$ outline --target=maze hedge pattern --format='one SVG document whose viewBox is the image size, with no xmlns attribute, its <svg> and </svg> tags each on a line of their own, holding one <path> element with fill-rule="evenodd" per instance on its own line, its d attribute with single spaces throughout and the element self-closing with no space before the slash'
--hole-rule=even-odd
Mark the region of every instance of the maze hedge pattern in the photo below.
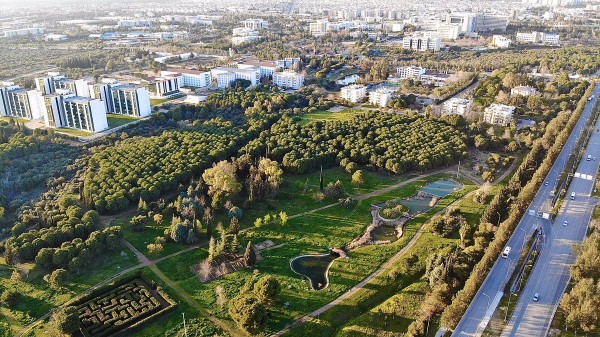
<svg viewBox="0 0 600 337">
<path fill-rule="evenodd" d="M 159 294 L 151 289 L 144 279 L 138 278 L 116 286 L 77 306 L 82 327 L 81 331 L 85 337 L 105 337 L 113 335 L 137 324 L 151 316 L 156 315 L 167 309 L 172 305 Z"/>
</svg>

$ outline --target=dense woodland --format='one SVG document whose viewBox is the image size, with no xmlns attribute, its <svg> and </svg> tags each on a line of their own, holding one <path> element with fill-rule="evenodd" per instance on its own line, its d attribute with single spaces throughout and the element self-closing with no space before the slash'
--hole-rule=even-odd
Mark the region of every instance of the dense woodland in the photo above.
<svg viewBox="0 0 600 337">
<path fill-rule="evenodd" d="M 262 133 L 260 138 L 250 143 L 239 151 L 257 156 L 268 151 L 268 156 L 280 162 L 285 169 L 294 173 L 302 173 L 312 171 L 322 166 L 327 167 L 344 162 L 344 167 L 351 165 L 369 165 L 374 168 L 384 169 L 397 174 L 413 170 L 424 170 L 451 163 L 455 160 L 465 156 L 466 147 L 463 136 L 451 126 L 422 117 L 395 115 L 372 112 L 357 115 L 348 121 L 338 122 L 315 122 L 302 126 L 293 119 L 285 118 L 272 126 L 269 132 Z"/>
</svg>

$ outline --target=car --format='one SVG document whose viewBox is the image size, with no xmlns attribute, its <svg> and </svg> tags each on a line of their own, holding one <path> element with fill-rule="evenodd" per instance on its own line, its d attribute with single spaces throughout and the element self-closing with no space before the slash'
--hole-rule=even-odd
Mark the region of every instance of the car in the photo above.
<svg viewBox="0 0 600 337">
<path fill-rule="evenodd" d="M 535 293 L 533 297 L 533 301 L 536 302 L 538 302 L 539 298 L 539 293 Z"/>
<path fill-rule="evenodd" d="M 543 184 L 546 186 L 550 185 L 549 184 L 549 182 L 547 181 Z"/>
<path fill-rule="evenodd" d="M 568 221 L 566 219 L 563 223 L 563 226 L 567 226 L 568 225 Z"/>
</svg>

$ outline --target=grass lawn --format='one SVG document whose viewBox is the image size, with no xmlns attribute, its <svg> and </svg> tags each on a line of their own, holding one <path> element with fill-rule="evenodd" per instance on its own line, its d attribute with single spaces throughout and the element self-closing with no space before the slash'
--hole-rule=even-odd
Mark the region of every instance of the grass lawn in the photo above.
<svg viewBox="0 0 600 337">
<path fill-rule="evenodd" d="M 160 105 L 169 101 L 171 99 L 155 99 L 151 98 L 150 100 L 150 104 L 151 106 Z"/>
<path fill-rule="evenodd" d="M 289 220 L 285 227 L 272 225 L 243 232 L 240 236 L 240 242 L 243 247 L 248 240 L 257 243 L 268 239 L 283 246 L 261 252 L 263 259 L 252 268 L 228 275 L 207 284 L 202 284 L 196 277 L 190 267 L 207 256 L 206 246 L 163 261 L 157 265 L 159 269 L 176 282 L 206 308 L 219 318 L 227 319 L 227 313 L 223 310 L 216 308 L 215 288 L 220 285 L 229 299 L 235 296 L 244 283 L 253 277 L 255 273 L 276 275 L 282 286 L 282 295 L 271 310 L 272 314 L 267 332 L 277 331 L 292 320 L 329 302 L 371 273 L 408 242 L 418 229 L 434 213 L 444 208 L 450 203 L 475 188 L 471 185 L 466 185 L 464 189 L 456 192 L 445 198 L 429 212 L 417 217 L 407 225 L 405 237 L 389 245 L 364 247 L 350 252 L 348 260 L 336 260 L 330 270 L 330 286 L 322 291 L 314 291 L 310 289 L 307 281 L 289 269 L 289 260 L 301 254 L 326 252 L 330 247 L 341 247 L 359 235 L 370 222 L 370 208 L 372 204 L 395 198 L 404 198 L 413 195 L 419 187 L 428 182 L 449 177 L 446 175 L 437 175 L 420 180 L 379 196 L 360 201 L 355 207 L 347 209 L 340 205 Z M 386 179 L 379 181 L 373 179 L 372 186 L 387 186 L 393 182 Z M 305 179 L 296 177 L 297 182 Z M 433 250 L 436 245 L 429 245 Z M 287 189 L 295 185 L 287 185 Z M 300 204 L 300 199 L 294 205 Z"/>
<path fill-rule="evenodd" d="M 77 137 L 88 137 L 93 135 L 94 133 L 81 130 L 72 129 L 66 128 L 57 128 L 54 130 L 58 133 L 61 133 Z"/>
<path fill-rule="evenodd" d="M 140 118 L 130 116 L 114 114 L 107 114 L 107 116 L 108 124 L 109 128 L 113 128 L 127 124 L 140 119 Z"/>
<path fill-rule="evenodd" d="M 0 121 L 4 121 L 9 122 L 12 120 L 16 122 L 18 122 L 22 124 L 30 121 L 28 120 L 23 118 L 9 117 L 0 117 Z"/>
<path fill-rule="evenodd" d="M 169 242 L 165 244 L 162 252 L 152 255 L 148 254 L 147 245 L 154 242 L 155 238 L 158 236 L 164 236 L 164 230 L 170 226 L 171 219 L 165 219 L 161 225 L 156 224 L 154 221 L 150 220 L 147 225 L 145 230 L 138 232 L 131 230 L 129 223 L 130 219 L 135 215 L 130 215 L 115 220 L 114 224 L 122 227 L 125 240 L 132 244 L 137 249 L 151 259 L 154 259 L 171 254 L 190 246 L 184 243 Z"/>
<path fill-rule="evenodd" d="M 348 109 L 338 112 L 332 112 L 328 111 L 320 110 L 302 115 L 299 124 L 304 125 L 314 121 L 345 121 L 350 119 L 356 114 L 365 112 L 364 110 L 354 109 Z"/>
</svg>

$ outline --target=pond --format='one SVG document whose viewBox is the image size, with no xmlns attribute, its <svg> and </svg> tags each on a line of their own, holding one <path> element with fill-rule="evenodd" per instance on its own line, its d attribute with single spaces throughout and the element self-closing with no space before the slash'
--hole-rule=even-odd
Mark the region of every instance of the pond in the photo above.
<svg viewBox="0 0 600 337">
<path fill-rule="evenodd" d="M 464 186 L 459 182 L 449 180 L 439 179 L 420 188 L 417 194 L 407 199 L 400 200 L 399 203 L 407 207 L 409 215 L 414 216 L 425 212 L 432 208 L 435 203 L 434 198 L 437 200 L 445 197 L 455 191 L 459 190 Z M 384 208 L 385 204 L 386 203 L 377 204 L 377 206 Z"/>
<path fill-rule="evenodd" d="M 294 272 L 307 278 L 310 282 L 312 289 L 317 290 L 321 290 L 328 286 L 329 281 L 328 278 L 328 271 L 331 264 L 334 260 L 340 256 L 339 254 L 332 252 L 327 254 L 313 255 L 304 255 L 296 257 L 290 261 L 290 267 Z"/>
</svg>

